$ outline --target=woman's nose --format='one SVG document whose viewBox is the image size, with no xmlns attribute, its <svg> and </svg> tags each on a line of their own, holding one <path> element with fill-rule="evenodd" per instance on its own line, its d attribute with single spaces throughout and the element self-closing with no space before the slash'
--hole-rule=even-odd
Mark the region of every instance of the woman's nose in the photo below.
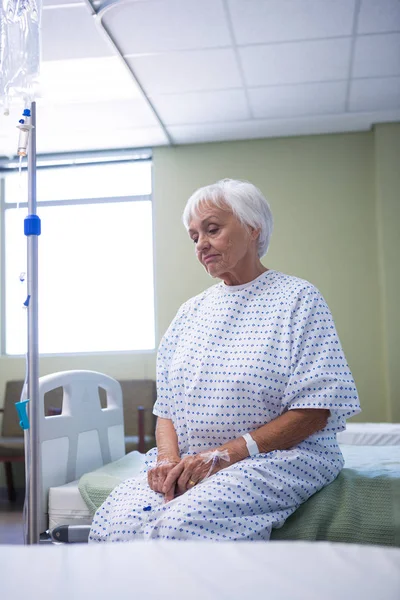
<svg viewBox="0 0 400 600">
<path fill-rule="evenodd" d="M 196 247 L 196 251 L 199 253 L 201 252 L 208 247 L 209 247 L 210 244 L 209 243 L 208 236 L 206 235 L 199 235 L 199 236 Z"/>
</svg>

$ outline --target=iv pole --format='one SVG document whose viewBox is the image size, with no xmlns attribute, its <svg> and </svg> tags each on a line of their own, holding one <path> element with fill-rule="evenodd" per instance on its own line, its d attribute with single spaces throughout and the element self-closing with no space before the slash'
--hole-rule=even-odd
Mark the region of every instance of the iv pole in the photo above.
<svg viewBox="0 0 400 600">
<path fill-rule="evenodd" d="M 25 544 L 38 544 L 40 540 L 39 512 L 42 507 L 42 493 L 39 394 L 38 298 L 38 237 L 41 232 L 41 224 L 36 212 L 37 207 L 36 196 L 36 101 L 30 101 L 30 109 L 25 108 L 17 126 L 20 131 L 17 152 L 21 162 L 23 156 L 28 156 L 28 214 L 24 220 L 24 233 L 27 237 L 27 297 L 24 305 L 27 309 L 28 332 L 27 339 L 27 376 L 23 391 L 23 399 L 15 405 L 20 418 L 20 424 L 24 432 L 26 483 L 24 511 L 25 529 Z M 4 113 L 9 115 L 8 102 L 12 88 L 16 85 L 17 96 L 26 88 L 23 94 L 24 104 L 28 104 L 29 96 L 27 92 L 31 87 L 31 76 L 38 72 L 40 51 L 39 46 L 41 7 L 41 0 L 30 3 L 21 3 L 17 0 L 12 0 L 6 5 L 0 3 L 0 28 L 2 33 L 0 59 L 2 75 L 0 79 L 0 96 L 5 98 Z M 22 66 L 17 64 L 22 59 Z"/>
<path fill-rule="evenodd" d="M 40 220 L 36 213 L 36 102 L 31 102 L 31 126 L 28 145 L 28 215 L 24 221 L 24 232 L 27 237 L 27 288 L 28 296 L 25 304 L 28 311 L 28 401 L 29 427 L 26 431 L 27 454 L 28 460 L 26 465 L 29 475 L 26 504 L 26 544 L 38 544 L 40 536 L 38 515 L 41 505 L 42 484 L 41 479 L 41 453 L 39 429 L 40 425 L 39 412 L 39 361 L 38 338 L 38 237 L 41 227 Z"/>
</svg>

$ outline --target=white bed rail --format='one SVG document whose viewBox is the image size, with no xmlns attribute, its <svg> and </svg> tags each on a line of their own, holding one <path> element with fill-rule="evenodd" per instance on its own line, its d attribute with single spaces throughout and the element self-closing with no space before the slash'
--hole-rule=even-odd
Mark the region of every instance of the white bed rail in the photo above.
<svg viewBox="0 0 400 600">
<path fill-rule="evenodd" d="M 40 523 L 40 532 L 46 531 L 48 524 L 48 488 L 65 484 L 77 479 L 82 475 L 112 461 L 119 460 L 125 453 L 122 394 L 121 387 L 115 379 L 97 372 L 96 371 L 67 371 L 44 376 L 39 379 L 39 439 L 42 480 L 41 498 L 39 505 L 40 509 L 37 517 Z M 61 415 L 45 416 L 44 403 L 45 394 L 59 387 L 63 387 L 63 399 Z M 104 388 L 107 398 L 107 407 L 102 409 L 100 401 L 99 388 Z"/>
</svg>

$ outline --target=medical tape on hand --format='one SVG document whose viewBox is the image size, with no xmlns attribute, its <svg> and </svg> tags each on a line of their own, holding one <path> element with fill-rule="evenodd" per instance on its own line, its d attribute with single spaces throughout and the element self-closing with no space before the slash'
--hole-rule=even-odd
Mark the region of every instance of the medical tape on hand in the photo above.
<svg viewBox="0 0 400 600">
<path fill-rule="evenodd" d="M 229 452 L 226 450 L 221 451 L 217 450 L 212 451 L 208 452 L 202 454 L 203 460 L 205 464 L 211 462 L 209 470 L 204 479 L 208 478 L 211 475 L 214 468 L 219 462 L 221 460 L 228 462 L 230 462 Z"/>
</svg>

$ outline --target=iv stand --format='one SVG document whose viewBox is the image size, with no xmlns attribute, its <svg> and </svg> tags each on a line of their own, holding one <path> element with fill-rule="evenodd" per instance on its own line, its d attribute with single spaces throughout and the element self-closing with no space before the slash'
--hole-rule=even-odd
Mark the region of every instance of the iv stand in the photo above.
<svg viewBox="0 0 400 600">
<path fill-rule="evenodd" d="M 26 514 L 27 523 L 25 544 L 38 544 L 40 536 L 38 515 L 41 507 L 42 484 L 41 479 L 41 454 L 39 430 L 40 425 L 39 414 L 39 357 L 38 334 L 38 235 L 40 235 L 40 220 L 36 214 L 36 102 L 31 102 L 31 126 L 28 147 L 28 215 L 24 223 L 24 232 L 27 237 L 27 288 L 28 296 L 27 300 L 28 320 L 28 377 L 29 419 L 30 427 L 26 432 L 26 438 L 29 460 L 25 467 L 29 470 L 29 482 L 27 491 Z"/>
</svg>

